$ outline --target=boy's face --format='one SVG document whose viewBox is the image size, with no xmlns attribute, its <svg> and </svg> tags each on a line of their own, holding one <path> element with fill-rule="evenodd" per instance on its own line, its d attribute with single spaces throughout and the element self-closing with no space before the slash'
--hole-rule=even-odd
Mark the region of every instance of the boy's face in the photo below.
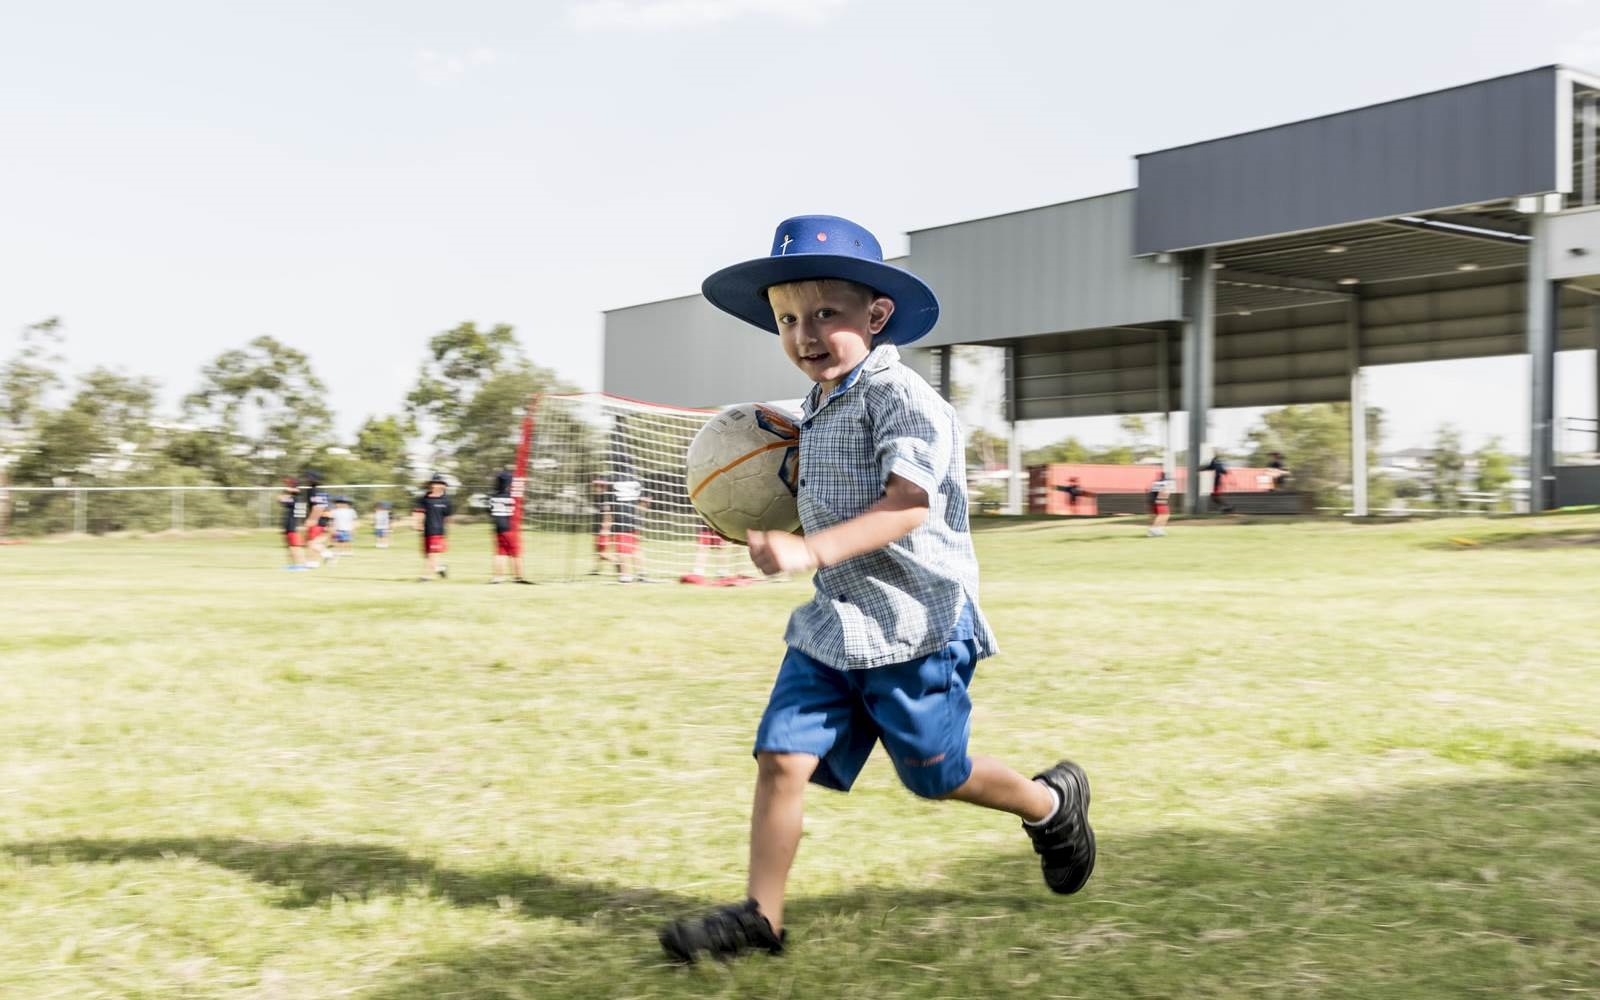
<svg viewBox="0 0 1600 1000">
<path fill-rule="evenodd" d="M 446 489 L 445 484 L 435 482 L 429 484 L 429 494 L 436 497 L 442 495 Z"/>
<path fill-rule="evenodd" d="M 812 380 L 831 390 L 870 353 L 873 337 L 883 329 L 894 311 L 894 302 L 850 282 L 829 280 L 796 282 L 769 287 L 767 291 L 785 354 Z"/>
</svg>

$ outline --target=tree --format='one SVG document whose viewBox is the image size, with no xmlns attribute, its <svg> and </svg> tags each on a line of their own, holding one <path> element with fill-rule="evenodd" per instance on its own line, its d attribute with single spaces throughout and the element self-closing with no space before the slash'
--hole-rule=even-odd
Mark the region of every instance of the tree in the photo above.
<svg viewBox="0 0 1600 1000">
<path fill-rule="evenodd" d="M 1028 466 L 1046 464 L 1079 464 L 1091 461 L 1091 451 L 1076 438 L 1070 436 L 1061 440 L 1037 449 L 1031 449 L 1024 452 L 1023 463 Z"/>
<path fill-rule="evenodd" d="M 207 467 L 213 480 L 223 485 L 244 485 L 302 471 L 308 458 L 329 439 L 332 414 L 324 402 L 328 389 L 314 373 L 307 355 L 268 336 L 259 336 L 242 348 L 225 351 L 202 369 L 200 386 L 184 400 L 185 414 L 200 426 L 176 446 L 176 453 L 213 463 Z"/>
<path fill-rule="evenodd" d="M 23 328 L 19 350 L 0 370 L 0 470 L 14 459 L 34 430 L 44 411 L 45 398 L 49 391 L 64 384 L 60 369 L 63 359 L 58 350 L 63 340 L 59 318 L 53 317 Z"/>
<path fill-rule="evenodd" d="M 39 419 L 29 448 L 16 462 L 16 480 L 34 485 L 114 483 L 150 462 L 157 383 L 153 379 L 126 375 L 97 368 L 81 378 L 75 396 L 61 410 L 47 411 Z"/>
<path fill-rule="evenodd" d="M 556 391 L 573 391 L 552 372 L 525 359 L 511 326 L 499 323 L 485 332 L 469 321 L 436 335 L 429 341 L 428 354 L 417 382 L 407 397 L 407 416 L 432 430 L 432 459 L 452 469 L 465 483 L 486 485 L 497 471 L 512 464 L 525 405 L 534 394 Z"/>
<path fill-rule="evenodd" d="M 1291 475 L 1291 488 L 1307 497 L 1312 506 L 1338 506 L 1345 503 L 1343 491 L 1351 482 L 1349 408 L 1345 403 L 1293 405 L 1263 413 L 1260 424 L 1246 432 L 1246 442 L 1250 450 L 1245 462 L 1253 466 L 1265 466 L 1274 452 L 1281 452 Z M 1381 408 L 1369 407 L 1366 413 L 1367 467 L 1375 465 L 1383 428 L 1383 416 Z"/>
<path fill-rule="evenodd" d="M 969 471 L 982 470 L 1007 462 L 1010 438 L 981 427 L 973 429 L 968 435 L 966 447 L 966 464 Z M 1024 464 L 1031 464 L 1025 459 Z"/>
<path fill-rule="evenodd" d="M 1503 509 L 1508 502 L 1504 492 L 1512 481 L 1511 458 L 1501 450 L 1500 438 L 1494 435 L 1474 455 L 1477 470 L 1475 487 L 1478 492 L 1493 495 L 1492 509 Z"/>
<path fill-rule="evenodd" d="M 1144 416 L 1135 414 L 1129 414 L 1119 417 L 1119 428 L 1127 440 L 1127 447 L 1120 449 L 1111 449 L 1120 453 L 1126 451 L 1131 457 L 1130 462 L 1142 462 L 1161 456 L 1162 449 L 1153 445 L 1148 438 L 1149 426 Z"/>
<path fill-rule="evenodd" d="M 1462 452 L 1459 432 L 1451 424 L 1442 424 L 1438 429 L 1433 450 L 1427 461 L 1428 479 L 1430 489 L 1436 504 L 1440 510 L 1453 511 L 1460 509 L 1463 478 L 1466 462 Z"/>
</svg>

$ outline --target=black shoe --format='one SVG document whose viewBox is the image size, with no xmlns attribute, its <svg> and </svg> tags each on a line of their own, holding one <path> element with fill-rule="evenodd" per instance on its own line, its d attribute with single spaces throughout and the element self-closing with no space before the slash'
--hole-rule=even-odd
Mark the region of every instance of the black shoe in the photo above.
<svg viewBox="0 0 1600 1000">
<path fill-rule="evenodd" d="M 662 947 L 676 961 L 693 964 L 702 952 L 720 961 L 732 958 L 746 952 L 760 950 L 776 955 L 783 951 L 786 933 L 774 934 L 769 921 L 760 913 L 756 900 L 750 899 L 743 903 L 722 907 L 699 919 L 676 921 L 662 928 L 657 935 Z"/>
<path fill-rule="evenodd" d="M 517 584 L 534 585 L 535 581 L 522 577 L 516 577 L 513 582 Z"/>
<path fill-rule="evenodd" d="M 1056 791 L 1062 804 L 1048 821 L 1038 826 L 1023 825 L 1040 857 L 1044 879 L 1050 889 L 1059 894 L 1071 894 L 1080 890 L 1093 872 L 1096 856 L 1095 837 L 1086 817 L 1091 795 L 1089 783 L 1081 767 L 1068 759 L 1034 777 Z"/>
<path fill-rule="evenodd" d="M 446 579 L 448 575 L 447 567 L 441 566 L 437 569 L 437 573 L 440 579 Z"/>
</svg>

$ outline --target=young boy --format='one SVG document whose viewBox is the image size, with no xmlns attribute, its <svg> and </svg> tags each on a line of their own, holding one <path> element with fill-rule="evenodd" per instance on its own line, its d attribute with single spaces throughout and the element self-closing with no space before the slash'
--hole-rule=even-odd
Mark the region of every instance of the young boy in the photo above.
<svg viewBox="0 0 1600 1000">
<path fill-rule="evenodd" d="M 322 564 L 327 552 L 327 541 L 325 537 L 328 528 L 331 505 L 330 497 L 320 484 L 319 472 L 307 471 L 306 476 L 308 483 L 304 490 L 304 500 L 306 508 L 306 546 L 310 549 L 311 559 L 305 564 L 313 570 Z"/>
<path fill-rule="evenodd" d="M 332 516 L 333 536 L 334 545 L 333 556 L 344 557 L 354 554 L 353 537 L 358 516 L 349 497 L 340 495 L 333 500 L 335 504 Z"/>
<path fill-rule="evenodd" d="M 379 501 L 373 515 L 373 534 L 376 540 L 375 547 L 379 549 L 388 549 L 388 539 L 390 531 L 392 502 L 388 501 Z"/>
<path fill-rule="evenodd" d="M 648 501 L 644 498 L 642 484 L 631 470 L 625 466 L 618 469 L 606 482 L 605 502 L 601 510 L 602 516 L 600 536 L 610 551 L 608 558 L 618 567 L 618 583 L 628 584 L 634 582 L 641 564 L 639 531 L 641 506 L 648 506 Z"/>
<path fill-rule="evenodd" d="M 1079 477 L 1071 477 L 1067 485 L 1056 485 L 1055 490 L 1067 493 L 1068 498 L 1069 516 L 1075 516 L 1078 512 L 1078 503 L 1081 497 L 1094 495 L 1081 486 Z"/>
<path fill-rule="evenodd" d="M 491 584 L 501 584 L 508 564 L 514 572 L 514 582 L 521 584 L 532 584 L 524 576 L 518 527 L 514 522 L 516 507 L 512 487 L 514 478 L 509 471 L 501 470 L 496 476 L 494 491 L 489 497 L 490 519 L 495 542 L 495 553 L 492 566 Z"/>
<path fill-rule="evenodd" d="M 447 578 L 447 567 L 441 560 L 447 549 L 446 533 L 448 518 L 454 514 L 452 501 L 446 494 L 448 484 L 438 472 L 429 481 L 427 492 L 417 497 L 413 509 L 414 527 L 422 532 L 422 545 L 425 562 L 425 573 L 419 577 L 419 582 L 427 582 L 435 576 L 441 579 Z"/>
<path fill-rule="evenodd" d="M 308 568 L 305 563 L 303 541 L 299 528 L 306 511 L 299 494 L 297 480 L 291 477 L 284 480 L 283 490 L 279 494 L 278 500 L 282 513 L 282 527 L 291 562 L 285 568 L 292 571 L 302 571 Z"/>
<path fill-rule="evenodd" d="M 785 634 L 788 647 L 753 748 L 758 762 L 746 901 L 664 927 L 658 936 L 667 953 L 680 961 L 783 949 L 786 880 L 800 840 L 806 783 L 847 792 L 877 741 L 882 742 L 902 782 L 919 797 L 965 801 L 1018 816 L 1034 844 L 1048 887 L 1063 895 L 1080 890 L 1094 867 L 1095 843 L 1087 818 L 1089 785 L 1081 767 L 1064 760 L 1029 780 L 993 758 L 968 755 L 969 687 L 977 659 L 996 653 L 996 644 L 978 604 L 977 564 L 968 530 L 963 441 L 954 410 L 898 359 L 896 347 L 926 335 L 938 316 L 938 301 L 921 279 L 883 262 L 878 242 L 866 229 L 834 216 L 790 218 L 778 227 L 770 256 L 723 269 L 706 280 L 702 291 L 714 305 L 778 336 L 783 353 L 815 383 L 803 411 L 798 498 L 804 537 L 783 532 L 751 533 L 751 557 L 765 573 L 816 571 L 814 597 L 794 611 Z"/>
<path fill-rule="evenodd" d="M 1163 537 L 1170 514 L 1170 497 L 1175 484 L 1170 478 L 1167 472 L 1164 468 L 1148 489 L 1152 521 L 1147 533 L 1147 537 Z"/>
</svg>

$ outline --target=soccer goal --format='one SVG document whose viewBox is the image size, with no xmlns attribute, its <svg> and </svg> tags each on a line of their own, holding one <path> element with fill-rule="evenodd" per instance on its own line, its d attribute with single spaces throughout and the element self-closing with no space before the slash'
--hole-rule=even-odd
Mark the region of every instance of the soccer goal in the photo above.
<svg viewBox="0 0 1600 1000">
<path fill-rule="evenodd" d="M 528 406 L 518 458 L 525 567 L 529 577 L 545 581 L 573 581 L 597 577 L 608 582 L 626 578 L 650 582 L 741 583 L 760 577 L 742 546 L 712 543 L 703 533 L 703 522 L 690 502 L 686 484 L 685 454 L 697 431 L 718 411 L 664 406 L 601 393 L 539 395 Z"/>
</svg>

